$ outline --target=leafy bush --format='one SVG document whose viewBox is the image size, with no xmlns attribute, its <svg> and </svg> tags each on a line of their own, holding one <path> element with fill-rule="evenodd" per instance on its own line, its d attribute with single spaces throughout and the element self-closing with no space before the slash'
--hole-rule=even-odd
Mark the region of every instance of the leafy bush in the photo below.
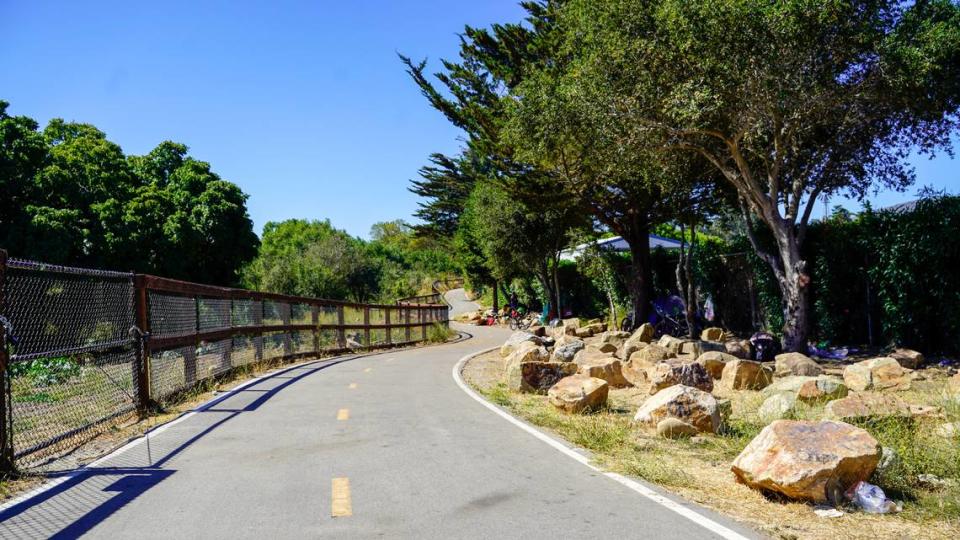
<svg viewBox="0 0 960 540">
<path fill-rule="evenodd" d="M 41 358 L 30 361 L 14 362 L 10 369 L 12 377 L 27 377 L 35 386 L 50 386 L 62 384 L 74 377 L 80 376 L 80 365 L 73 357 L 54 357 L 52 358 Z"/>
</svg>

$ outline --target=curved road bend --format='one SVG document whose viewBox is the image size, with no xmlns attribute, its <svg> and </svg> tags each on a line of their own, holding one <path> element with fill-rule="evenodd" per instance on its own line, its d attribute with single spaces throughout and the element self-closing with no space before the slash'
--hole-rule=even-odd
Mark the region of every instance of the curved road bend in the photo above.
<svg viewBox="0 0 960 540">
<path fill-rule="evenodd" d="M 498 416 L 467 395 L 451 378 L 452 368 L 462 356 L 501 343 L 507 331 L 470 327 L 475 339 L 442 346 L 304 364 L 269 376 L 154 434 L 149 439 L 76 474 L 49 491 L 5 509 L 0 516 L 0 538 L 88 537 L 97 538 L 526 538 L 711 538 L 713 533 L 575 461 Z M 699 513 L 747 536 L 757 535 L 725 519 L 690 505 Z M 332 518 L 333 511 L 349 515 Z"/>
</svg>

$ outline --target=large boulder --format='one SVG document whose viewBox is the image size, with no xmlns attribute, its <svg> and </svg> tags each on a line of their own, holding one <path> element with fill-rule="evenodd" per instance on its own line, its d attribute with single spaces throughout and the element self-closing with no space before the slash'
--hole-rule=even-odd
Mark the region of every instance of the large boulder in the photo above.
<svg viewBox="0 0 960 540">
<path fill-rule="evenodd" d="M 565 336 L 555 343 L 551 359 L 557 362 L 572 362 L 577 354 L 585 348 L 585 342 L 579 339 L 573 338 Z"/>
<path fill-rule="evenodd" d="M 576 374 L 571 376 L 563 378 L 548 390 L 548 399 L 551 404 L 560 410 L 571 413 L 578 413 L 583 411 L 596 409 L 605 405 L 608 396 L 609 386 L 606 381 L 581 374 Z"/>
<path fill-rule="evenodd" d="M 713 341 L 718 342 L 722 341 L 724 336 L 724 332 L 722 328 L 714 327 L 709 327 L 704 329 L 701 333 L 701 340 L 706 341 Z"/>
<path fill-rule="evenodd" d="M 599 335 L 599 343 L 602 345 L 612 345 L 613 348 L 610 352 L 614 351 L 621 347 L 626 341 L 632 337 L 630 333 L 622 331 L 612 330 L 604 332 Z"/>
<path fill-rule="evenodd" d="M 694 426 L 677 418 L 670 417 L 659 421 L 656 426 L 656 434 L 662 437 L 673 439 L 685 438 L 697 435 L 700 431 Z"/>
<path fill-rule="evenodd" d="M 737 358 L 724 352 L 714 351 L 703 352 L 697 359 L 696 362 L 702 365 L 713 379 L 720 379 L 725 365 L 729 362 L 737 360 Z"/>
<path fill-rule="evenodd" d="M 545 347 L 537 345 L 532 342 L 524 342 L 506 358 L 504 362 L 505 369 L 509 370 L 511 366 L 526 362 L 544 362 L 548 361 L 550 357 L 549 353 Z"/>
<path fill-rule="evenodd" d="M 581 339 L 590 337 L 605 332 L 607 327 L 606 323 L 596 322 L 576 329 L 574 334 Z"/>
<path fill-rule="evenodd" d="M 680 349 L 684 342 L 685 341 L 666 334 L 664 334 L 657 343 L 658 345 L 675 355 L 679 355 L 681 353 Z"/>
<path fill-rule="evenodd" d="M 803 376 L 791 376 L 776 380 L 770 385 L 763 389 L 763 393 L 768 396 L 783 392 L 791 393 L 804 402 L 809 403 L 841 398 L 847 396 L 848 390 L 841 380 L 830 376 L 822 375 L 817 377 Z"/>
<path fill-rule="evenodd" d="M 649 323 L 643 323 L 634 331 L 629 340 L 646 343 L 650 343 L 654 339 L 655 333 L 655 329 L 653 325 Z"/>
<path fill-rule="evenodd" d="M 562 379 L 576 373 L 578 366 L 572 363 L 552 362 L 522 362 L 510 366 L 506 374 L 508 388 L 513 391 L 533 393 L 544 393 Z"/>
<path fill-rule="evenodd" d="M 745 359 L 752 359 L 752 346 L 749 340 L 738 340 L 734 339 L 732 340 L 728 340 L 723 343 L 724 349 L 726 353 L 738 358 Z"/>
<path fill-rule="evenodd" d="M 808 357 L 800 353 L 794 352 L 778 354 L 775 358 L 775 374 L 777 377 L 798 376 L 814 376 L 821 375 L 823 371 L 821 367 L 814 361 Z"/>
<path fill-rule="evenodd" d="M 697 363 L 662 362 L 648 369 L 648 374 L 650 382 L 650 393 L 655 394 L 662 389 L 679 384 L 695 388 L 707 392 L 713 391 L 713 379 L 702 365 Z"/>
<path fill-rule="evenodd" d="M 797 403 L 797 398 L 796 394 L 789 392 L 778 392 L 766 398 L 757 411 L 757 416 L 765 422 L 782 419 L 786 417 L 794 411 Z"/>
<path fill-rule="evenodd" d="M 769 385 L 772 381 L 772 373 L 761 364 L 755 361 L 740 359 L 726 363 L 721 376 L 720 385 L 731 390 L 741 390 L 745 389 L 754 390 L 759 390 Z"/>
<path fill-rule="evenodd" d="M 910 388 L 911 379 L 909 370 L 905 369 L 895 359 L 888 357 L 882 357 L 863 361 L 847 366 L 842 373 L 845 384 L 853 391 L 877 390 L 905 390 Z"/>
<path fill-rule="evenodd" d="M 529 342 L 537 345 L 541 345 L 541 341 L 539 337 L 529 332 L 521 331 L 517 331 L 512 334 L 500 348 L 500 356 L 505 358 L 512 354 L 523 343 Z"/>
<path fill-rule="evenodd" d="M 840 495 L 856 482 L 868 480 L 879 463 L 881 449 L 876 440 L 864 430 L 842 422 L 778 420 L 765 427 L 747 446 L 733 462 L 732 470 L 739 481 L 753 488 L 782 495 L 791 499 L 809 501 L 817 503 L 840 502 Z"/>
<path fill-rule="evenodd" d="M 617 348 L 616 346 L 610 343 L 600 343 L 587 344 L 587 350 L 595 353 L 602 354 L 608 354 L 612 355 L 616 352 Z"/>
<path fill-rule="evenodd" d="M 645 367 L 653 366 L 660 362 L 676 357 L 676 354 L 671 352 L 664 348 L 655 344 L 651 344 L 638 351 L 635 352 L 628 357 L 629 362 L 634 362 Z"/>
<path fill-rule="evenodd" d="M 538 337 L 542 338 L 546 337 L 546 329 L 543 325 L 536 324 L 529 327 L 527 331 L 532 334 Z"/>
<path fill-rule="evenodd" d="M 889 354 L 889 357 L 894 359 L 903 367 L 909 369 L 916 369 L 921 367 L 925 360 L 924 355 L 917 351 L 905 348 L 898 348 Z"/>
<path fill-rule="evenodd" d="M 588 349 L 577 354 L 574 361 L 579 367 L 578 373 L 605 380 L 610 386 L 617 387 L 625 387 L 633 385 L 623 374 L 621 361 L 613 356 L 593 353 Z"/>
<path fill-rule="evenodd" d="M 694 388 L 682 385 L 674 385 L 660 391 L 646 400 L 640 407 L 634 418 L 634 421 L 652 426 L 656 426 L 660 421 L 666 418 L 676 418 L 696 427 L 699 432 L 715 433 L 720 424 L 720 416 L 717 401 L 711 394 Z"/>
<path fill-rule="evenodd" d="M 887 394 L 864 393 L 830 401 L 826 406 L 824 412 L 824 418 L 847 421 L 859 421 L 893 417 L 910 418 L 939 415 L 941 411 L 938 407 L 915 406 L 893 395 Z"/>
</svg>

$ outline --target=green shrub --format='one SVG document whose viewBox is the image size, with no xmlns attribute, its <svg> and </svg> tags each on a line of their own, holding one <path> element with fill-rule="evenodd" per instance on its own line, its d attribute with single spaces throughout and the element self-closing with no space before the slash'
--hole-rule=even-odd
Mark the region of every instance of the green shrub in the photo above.
<svg viewBox="0 0 960 540">
<path fill-rule="evenodd" d="M 30 361 L 14 362 L 10 368 L 11 377 L 26 377 L 36 386 L 50 386 L 62 384 L 75 377 L 80 375 L 80 365 L 73 357 L 54 357 L 50 358 L 41 358 Z"/>
</svg>

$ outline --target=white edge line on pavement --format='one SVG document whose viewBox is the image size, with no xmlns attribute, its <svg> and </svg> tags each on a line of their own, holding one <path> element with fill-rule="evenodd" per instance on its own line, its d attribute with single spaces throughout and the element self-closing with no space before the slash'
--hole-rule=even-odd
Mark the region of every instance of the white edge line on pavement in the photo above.
<svg viewBox="0 0 960 540">
<path fill-rule="evenodd" d="M 471 358 L 498 348 L 494 347 L 485 350 L 469 354 L 460 359 L 454 366 L 452 375 L 458 386 L 469 396 L 484 406 L 516 426 L 551 446 L 568 457 L 646 497 L 651 500 L 728 540 L 748 540 L 746 537 L 664 496 L 636 481 L 616 473 L 604 471 L 592 464 L 588 458 L 553 438 L 511 415 L 485 399 L 470 388 L 463 380 L 461 373 L 464 364 Z"/>
<path fill-rule="evenodd" d="M 115 450 L 56 479 L 46 482 L 39 486 L 0 505 L 1 512 L 46 492 L 70 480 L 105 461 L 121 455 L 129 450 L 142 444 L 150 438 L 163 432 L 177 424 L 190 418 L 198 413 L 206 410 L 263 379 L 316 363 L 340 360 L 351 356 L 345 356 L 320 359 L 279 369 L 248 380 L 234 388 L 214 397 L 189 411 L 170 421 L 149 430 Z M 371 356 L 382 354 L 377 352 L 369 355 L 360 355 L 356 357 Z"/>
</svg>

